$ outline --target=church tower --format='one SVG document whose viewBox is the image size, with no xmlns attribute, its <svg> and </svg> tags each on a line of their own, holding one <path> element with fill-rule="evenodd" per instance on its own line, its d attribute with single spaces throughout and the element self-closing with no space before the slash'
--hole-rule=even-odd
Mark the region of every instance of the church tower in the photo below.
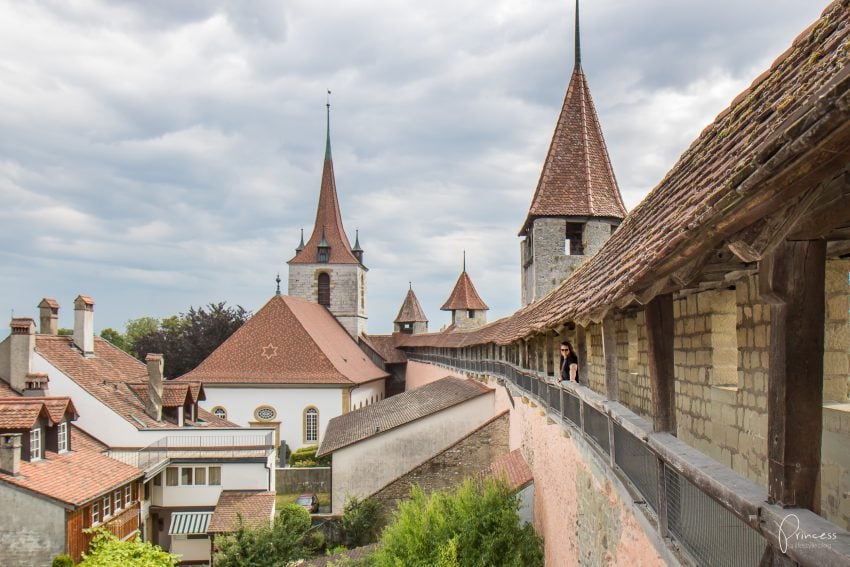
<svg viewBox="0 0 850 567">
<path fill-rule="evenodd" d="M 489 308 L 478 294 L 466 270 L 465 252 L 464 251 L 463 269 L 448 299 L 440 309 L 444 311 L 452 311 L 452 322 L 450 330 L 471 330 L 487 324 L 487 316 L 486 312 Z"/>
<path fill-rule="evenodd" d="M 367 314 L 365 301 L 367 268 L 363 264 L 363 251 L 360 245 L 358 232 L 355 248 L 352 248 L 343 228 L 335 182 L 329 131 L 329 103 L 327 103 L 327 116 L 326 148 L 316 218 L 312 234 L 305 245 L 303 238 L 303 232 L 294 257 L 289 262 L 288 295 L 325 305 L 352 336 L 356 337 L 366 332 Z"/>
<path fill-rule="evenodd" d="M 428 320 L 421 305 L 412 289 L 412 283 L 409 289 L 397 316 L 394 321 L 394 332 L 409 334 L 428 333 Z"/>
<path fill-rule="evenodd" d="M 597 252 L 627 214 L 617 184 L 595 108 L 581 63 L 579 24 L 579 4 L 576 0 L 575 29 L 575 64 L 565 98 L 527 217 L 519 233 L 521 240 L 521 276 L 522 304 L 527 305 L 540 299 L 565 280 L 580 263 Z"/>
</svg>

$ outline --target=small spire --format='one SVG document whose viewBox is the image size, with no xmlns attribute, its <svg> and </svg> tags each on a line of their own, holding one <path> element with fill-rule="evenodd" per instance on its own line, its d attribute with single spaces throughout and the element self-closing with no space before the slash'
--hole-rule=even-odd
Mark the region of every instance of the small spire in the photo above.
<svg viewBox="0 0 850 567">
<path fill-rule="evenodd" d="M 409 281 L 409 290 L 413 291 L 412 290 L 412 281 Z"/>
<path fill-rule="evenodd" d="M 330 104 L 329 99 L 331 92 L 328 88 L 327 92 L 326 113 L 327 111 L 326 124 L 327 128 L 326 139 L 326 149 L 325 160 L 331 160 L 331 149 L 329 127 L 329 118 Z"/>
<path fill-rule="evenodd" d="M 575 68 L 580 70 L 581 66 L 580 34 L 579 17 L 579 0 L 576 0 L 575 13 Z"/>
<path fill-rule="evenodd" d="M 462 272 L 466 273 L 466 253 L 464 249 L 463 254 L 463 267 Z"/>
<path fill-rule="evenodd" d="M 356 229 L 356 234 L 355 243 L 353 248 L 352 251 L 362 251 L 362 249 L 359 242 L 359 229 Z"/>
<path fill-rule="evenodd" d="M 280 274 L 278 273 L 275 279 L 276 283 L 276 295 L 281 295 L 280 283 L 281 281 Z"/>
<path fill-rule="evenodd" d="M 297 248 L 296 249 L 296 253 L 298 253 L 302 251 L 305 247 L 304 239 L 304 235 L 303 226 L 301 229 L 301 235 L 300 242 Z"/>
<path fill-rule="evenodd" d="M 322 230 L 322 236 L 319 244 L 317 245 L 320 247 L 329 247 L 329 244 L 326 239 L 325 232 L 325 225 L 323 225 Z"/>
</svg>

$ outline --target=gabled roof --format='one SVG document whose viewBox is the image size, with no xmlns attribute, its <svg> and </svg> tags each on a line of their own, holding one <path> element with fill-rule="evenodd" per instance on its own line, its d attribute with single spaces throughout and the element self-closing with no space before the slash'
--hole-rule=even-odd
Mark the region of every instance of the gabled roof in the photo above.
<svg viewBox="0 0 850 567">
<path fill-rule="evenodd" d="M 11 484 L 73 506 L 78 506 L 143 476 L 144 472 L 136 468 L 96 452 L 85 450 L 75 450 L 68 453 L 58 454 L 47 451 L 44 459 L 33 462 L 21 461 L 20 466 L 20 473 L 17 477 L 0 472 L 0 482 Z"/>
<path fill-rule="evenodd" d="M 363 383 L 387 377 L 388 374 L 373 364 L 345 330 L 324 306 L 289 296 L 275 295 L 256 313 L 197 367 L 176 380 L 200 380 L 208 386 L 212 383 L 249 384 L 344 384 Z"/>
<path fill-rule="evenodd" d="M 515 491 L 519 490 L 533 481 L 533 474 L 520 449 L 516 449 L 498 458 L 491 463 L 489 470 L 490 474 L 498 478 L 504 477 L 509 487 Z"/>
<path fill-rule="evenodd" d="M 198 382 L 183 381 L 179 382 L 169 381 L 163 382 L 162 407 L 167 408 L 173 408 L 195 403 L 206 399 L 202 384 Z M 136 384 L 127 384 L 140 400 L 143 404 L 147 404 L 149 387 L 147 383 L 140 383 Z"/>
<path fill-rule="evenodd" d="M 397 316 L 394 321 L 396 323 L 421 322 L 429 322 L 416 296 L 411 287 L 407 293 Z"/>
<path fill-rule="evenodd" d="M 103 404 L 108 407 L 136 428 L 178 429 L 177 424 L 166 421 L 158 422 L 150 417 L 145 411 L 144 402 L 132 387 L 143 384 L 146 398 L 148 377 L 146 365 L 100 337 L 94 337 L 94 356 L 84 356 L 73 344 L 73 337 L 66 336 L 36 335 L 36 351 L 55 367 Z M 205 416 L 199 414 L 203 422 L 185 422 L 191 426 L 234 427 L 230 423 L 210 415 Z"/>
<path fill-rule="evenodd" d="M 318 247 L 324 239 L 330 247 L 330 253 L 329 264 L 356 264 L 360 263 L 354 255 L 350 244 L 343 227 L 336 187 L 330 143 L 328 121 L 328 128 L 325 155 L 316 218 L 312 234 L 304 248 L 298 252 L 288 263 L 293 264 L 311 264 L 318 263 Z"/>
<path fill-rule="evenodd" d="M 0 429 L 31 429 L 35 424 L 39 417 L 42 417 L 49 422 L 52 422 L 49 412 L 44 402 L 38 402 L 30 401 L 25 398 L 8 398 L 4 399 L 0 399 Z"/>
<path fill-rule="evenodd" d="M 467 272 L 464 270 L 460 275 L 449 297 L 440 309 L 443 310 L 488 310 L 489 308 L 483 301 L 478 294 Z"/>
<path fill-rule="evenodd" d="M 275 503 L 275 493 L 266 491 L 234 491 L 226 490 L 221 492 L 206 533 L 227 533 L 235 531 L 241 524 L 247 527 L 268 527 L 272 522 Z"/>
<path fill-rule="evenodd" d="M 444 410 L 469 400 L 489 393 L 493 390 L 475 381 L 458 378 L 449 376 L 419 388 L 390 397 L 373 404 L 334 418 L 329 422 L 317 456 L 322 456 L 347 446 Z"/>
<path fill-rule="evenodd" d="M 576 63 L 527 217 L 519 233 L 521 237 L 537 217 L 611 217 L 621 219 L 627 215 L 613 171 L 601 128 L 584 72 L 581 66 L 578 33 L 578 13 L 576 13 Z"/>
<path fill-rule="evenodd" d="M 403 351 L 396 347 L 396 336 L 400 333 L 395 333 L 392 335 L 368 335 L 364 333 L 359 337 L 363 342 L 383 359 L 387 363 L 404 363 L 408 361 Z"/>
</svg>

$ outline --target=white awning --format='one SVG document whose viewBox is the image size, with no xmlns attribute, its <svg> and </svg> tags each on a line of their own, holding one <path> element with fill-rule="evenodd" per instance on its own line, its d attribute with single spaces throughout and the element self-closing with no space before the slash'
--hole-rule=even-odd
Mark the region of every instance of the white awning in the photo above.
<svg viewBox="0 0 850 567">
<path fill-rule="evenodd" d="M 169 535 L 187 535 L 206 534 L 209 523 L 214 512 L 175 512 L 171 514 L 171 522 L 169 531 Z"/>
</svg>

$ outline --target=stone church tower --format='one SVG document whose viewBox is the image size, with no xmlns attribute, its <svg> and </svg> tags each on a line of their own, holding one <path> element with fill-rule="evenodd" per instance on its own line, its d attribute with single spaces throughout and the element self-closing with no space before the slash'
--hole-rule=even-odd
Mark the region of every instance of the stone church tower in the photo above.
<svg viewBox="0 0 850 567">
<path fill-rule="evenodd" d="M 327 127 L 326 150 L 316 217 L 312 234 L 305 245 L 303 236 L 294 256 L 289 262 L 288 295 L 325 305 L 354 338 L 366 332 L 367 315 L 366 304 L 366 268 L 363 264 L 363 254 L 358 235 L 353 250 L 344 231 L 335 183 L 329 132 L 329 103 L 327 109 Z"/>
<path fill-rule="evenodd" d="M 428 320 L 412 288 L 412 283 L 394 322 L 394 332 L 409 334 L 428 333 Z"/>
<path fill-rule="evenodd" d="M 464 254 L 463 269 L 448 299 L 440 309 L 444 311 L 452 311 L 452 324 L 448 330 L 471 330 L 487 324 L 487 316 L 486 312 L 489 308 L 478 294 L 466 270 L 465 253 Z"/>
<path fill-rule="evenodd" d="M 597 252 L 627 214 L 619 191 L 585 75 L 581 67 L 578 4 L 576 0 L 575 43 L 575 65 L 565 98 L 527 217 L 519 233 L 521 240 L 521 276 L 522 304 L 527 305 L 540 299 L 565 280 L 580 263 Z"/>
</svg>

